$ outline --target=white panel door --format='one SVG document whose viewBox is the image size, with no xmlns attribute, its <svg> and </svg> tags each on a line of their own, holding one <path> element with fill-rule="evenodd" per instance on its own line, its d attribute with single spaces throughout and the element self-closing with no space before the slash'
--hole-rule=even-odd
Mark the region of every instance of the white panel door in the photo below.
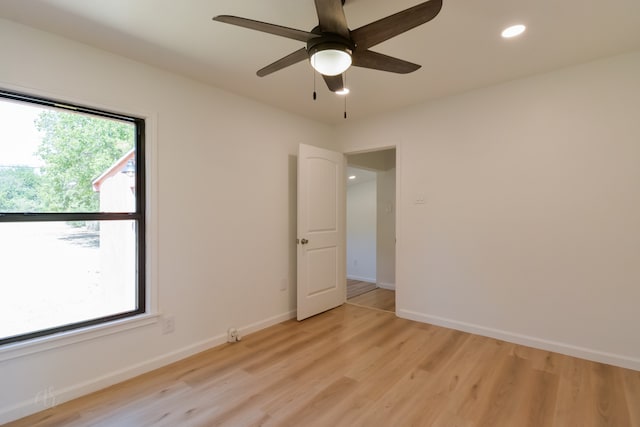
<svg viewBox="0 0 640 427">
<path fill-rule="evenodd" d="M 298 228 L 297 261 L 297 319 L 302 320 L 343 304 L 346 298 L 346 263 L 345 248 L 346 244 L 345 223 L 345 159 L 343 154 L 311 146 L 300 144 L 298 162 Z"/>
</svg>

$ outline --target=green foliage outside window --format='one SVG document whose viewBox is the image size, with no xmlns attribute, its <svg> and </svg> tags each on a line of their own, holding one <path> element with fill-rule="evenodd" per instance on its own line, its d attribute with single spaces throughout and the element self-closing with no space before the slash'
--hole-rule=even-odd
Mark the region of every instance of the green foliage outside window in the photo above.
<svg viewBox="0 0 640 427">
<path fill-rule="evenodd" d="M 31 212 L 37 210 L 39 204 L 38 195 L 38 191 L 40 187 L 40 176 L 36 174 L 32 167 L 0 167 L 0 212 Z"/>
<path fill-rule="evenodd" d="M 43 138 L 35 154 L 42 160 L 43 166 L 39 168 L 12 166 L 0 168 L 0 212 L 99 212 L 99 194 L 93 190 L 92 182 L 135 145 L 134 125 L 127 123 L 79 114 L 47 110 L 41 112 L 34 125 L 43 134 Z"/>
</svg>

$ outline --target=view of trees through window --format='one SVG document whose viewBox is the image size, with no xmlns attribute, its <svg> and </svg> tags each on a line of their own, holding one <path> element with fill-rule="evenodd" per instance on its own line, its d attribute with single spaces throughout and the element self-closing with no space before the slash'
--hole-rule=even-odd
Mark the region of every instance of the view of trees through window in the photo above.
<svg viewBox="0 0 640 427">
<path fill-rule="evenodd" d="M 136 173 L 142 120 L 103 116 L 72 107 L 54 104 L 26 102 L 0 97 L 0 342 L 10 342 L 96 323 L 100 320 L 123 317 L 143 310 L 142 293 L 137 272 L 141 247 L 137 242 L 145 222 L 137 200 L 142 195 Z"/>
<path fill-rule="evenodd" d="M 0 157 L 0 212 L 99 212 L 99 194 L 93 190 L 92 182 L 118 159 L 134 147 L 135 140 L 134 135 L 135 128 L 132 124 L 74 113 L 23 106 L 24 111 L 31 111 L 34 119 L 31 125 L 41 138 L 34 152 L 31 164 L 7 164 Z M 19 137 L 18 133 L 13 135 L 3 135 L 2 143 L 6 150 L 20 150 L 19 141 L 3 139 L 8 138 Z M 11 120 L 11 113 L 2 116 L 2 121 Z M 7 110 L 16 110 L 10 104 Z"/>
</svg>

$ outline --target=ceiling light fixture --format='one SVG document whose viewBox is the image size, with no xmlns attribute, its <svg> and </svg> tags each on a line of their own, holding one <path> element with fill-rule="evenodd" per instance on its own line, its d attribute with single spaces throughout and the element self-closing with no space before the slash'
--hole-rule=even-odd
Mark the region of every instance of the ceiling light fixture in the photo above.
<svg viewBox="0 0 640 427">
<path fill-rule="evenodd" d="M 310 52 L 310 60 L 312 67 L 322 75 L 331 76 L 340 75 L 350 67 L 352 63 L 352 59 L 351 57 L 352 51 L 348 47 L 338 43 L 323 43 L 313 47 Z"/>
<path fill-rule="evenodd" d="M 514 25 L 507 28 L 502 31 L 501 36 L 504 38 L 512 38 L 520 35 L 526 30 L 526 26 L 521 24 L 517 24 L 519 25 Z"/>
<path fill-rule="evenodd" d="M 350 179 L 348 180 L 352 180 L 356 179 L 356 176 L 355 175 L 352 175 L 348 177 Z"/>
</svg>

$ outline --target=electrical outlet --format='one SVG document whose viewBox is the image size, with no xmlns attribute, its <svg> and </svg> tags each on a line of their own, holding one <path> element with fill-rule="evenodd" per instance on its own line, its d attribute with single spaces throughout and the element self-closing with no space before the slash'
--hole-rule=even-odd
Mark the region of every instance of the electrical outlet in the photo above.
<svg viewBox="0 0 640 427">
<path fill-rule="evenodd" d="M 163 317 L 161 321 L 162 331 L 163 334 L 169 334 L 174 332 L 175 330 L 175 320 L 174 316 L 168 315 Z"/>
</svg>

